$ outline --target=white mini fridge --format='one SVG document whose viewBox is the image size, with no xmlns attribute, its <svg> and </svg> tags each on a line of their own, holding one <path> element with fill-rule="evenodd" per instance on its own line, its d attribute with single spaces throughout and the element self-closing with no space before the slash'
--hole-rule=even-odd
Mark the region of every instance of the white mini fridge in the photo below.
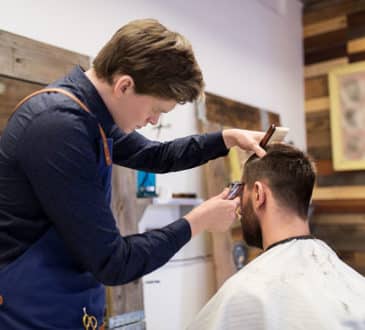
<svg viewBox="0 0 365 330">
<path fill-rule="evenodd" d="M 215 289 L 215 281 L 209 234 L 204 233 L 195 237 L 186 245 L 166 264 L 159 269 L 143 277 L 144 310 L 147 330 L 183 330 L 189 324 L 214 293 Z M 141 232 L 162 227 L 183 216 L 193 207 L 199 204 L 202 200 L 194 199 L 175 199 L 167 201 L 161 201 L 157 199 L 146 210 L 139 224 L 139 231 Z"/>
</svg>

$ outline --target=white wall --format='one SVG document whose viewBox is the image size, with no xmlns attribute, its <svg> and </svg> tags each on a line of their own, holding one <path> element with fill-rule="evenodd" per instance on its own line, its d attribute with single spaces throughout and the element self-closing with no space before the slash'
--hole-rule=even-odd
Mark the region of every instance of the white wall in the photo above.
<svg viewBox="0 0 365 330">
<path fill-rule="evenodd" d="M 204 74 L 208 91 L 264 109 L 279 113 L 283 124 L 291 128 L 289 139 L 293 140 L 298 147 L 305 148 L 302 46 L 301 5 L 298 0 L 231 0 L 227 1 L 207 0 L 170 0 L 141 0 L 77 1 L 65 0 L 61 1 L 45 0 L 1 0 L 0 29 L 12 32 L 82 53 L 95 56 L 101 47 L 120 26 L 135 18 L 151 17 L 156 18 L 169 27 L 183 34 L 191 41 Z M 185 135 L 196 132 L 194 111 L 191 105 L 187 105 L 166 116 L 166 121 L 173 125 L 160 134 L 162 140 Z M 158 177 L 158 184 L 176 192 L 201 191 L 200 169 L 166 175 Z M 150 137 L 155 137 L 156 131 L 148 128 L 142 132 Z"/>
</svg>

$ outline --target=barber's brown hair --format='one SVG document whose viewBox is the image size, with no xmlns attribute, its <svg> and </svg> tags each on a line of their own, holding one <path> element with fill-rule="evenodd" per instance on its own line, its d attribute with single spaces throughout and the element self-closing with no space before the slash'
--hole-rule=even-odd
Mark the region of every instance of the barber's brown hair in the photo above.
<svg viewBox="0 0 365 330">
<path fill-rule="evenodd" d="M 311 197 L 315 180 L 315 170 L 309 158 L 300 150 L 290 145 L 278 143 L 266 146 L 266 155 L 260 159 L 255 155 L 251 156 L 244 166 L 243 181 L 248 187 L 248 189 L 252 189 L 255 181 L 263 181 L 269 186 L 276 201 L 281 205 L 296 212 L 303 219 L 307 217 Z"/>
<path fill-rule="evenodd" d="M 171 31 L 154 19 L 143 19 L 133 21 L 122 27 L 116 32 L 108 43 L 103 47 L 94 60 L 93 64 L 97 77 L 106 80 L 109 84 L 113 83 L 115 75 L 120 74 L 130 75 L 134 79 L 136 93 L 149 95 L 175 101 L 182 104 L 197 99 L 203 92 L 204 85 L 202 73 L 194 55 L 191 45 L 187 39 L 179 33 Z"/>
</svg>

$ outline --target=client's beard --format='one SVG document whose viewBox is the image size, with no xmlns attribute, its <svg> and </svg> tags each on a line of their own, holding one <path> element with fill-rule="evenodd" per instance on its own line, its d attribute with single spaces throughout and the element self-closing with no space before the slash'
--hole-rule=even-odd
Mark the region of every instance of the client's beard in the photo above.
<svg viewBox="0 0 365 330">
<path fill-rule="evenodd" d="M 259 224 L 259 220 L 254 211 L 253 206 L 251 199 L 248 199 L 246 204 L 241 211 L 242 216 L 240 219 L 243 235 L 244 239 L 249 246 L 253 246 L 257 247 L 261 249 L 263 248 L 262 239 L 262 232 Z"/>
</svg>

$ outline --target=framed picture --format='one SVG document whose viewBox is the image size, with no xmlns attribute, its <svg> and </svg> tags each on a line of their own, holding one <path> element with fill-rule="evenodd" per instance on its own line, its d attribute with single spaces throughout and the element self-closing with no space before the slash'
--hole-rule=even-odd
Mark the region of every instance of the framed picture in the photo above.
<svg viewBox="0 0 365 330">
<path fill-rule="evenodd" d="M 365 169 L 365 62 L 361 62 L 340 67 L 330 71 L 329 76 L 330 100 L 331 136 L 332 144 L 333 165 L 335 170 L 343 171 L 358 170 Z"/>
</svg>

